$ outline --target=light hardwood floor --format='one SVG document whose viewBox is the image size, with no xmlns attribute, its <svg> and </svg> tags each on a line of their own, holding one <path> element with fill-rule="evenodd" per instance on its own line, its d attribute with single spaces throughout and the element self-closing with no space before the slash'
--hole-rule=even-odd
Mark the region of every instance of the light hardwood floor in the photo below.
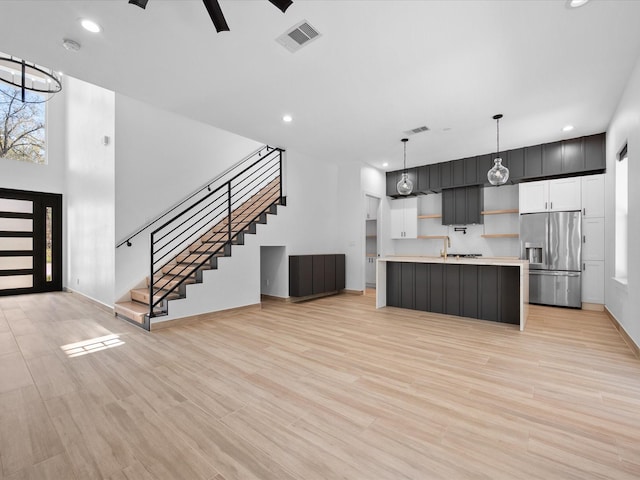
<svg viewBox="0 0 640 480">
<path fill-rule="evenodd" d="M 518 332 L 517 327 L 390 308 L 375 311 L 373 296 L 340 295 L 299 304 L 267 301 L 261 311 L 243 311 L 219 320 L 147 333 L 122 321 L 73 293 L 61 293 L 0 298 L 0 456 L 3 479 L 226 479 L 364 479 L 640 479 L 640 364 L 603 313 L 534 307 L 525 332 Z"/>
</svg>

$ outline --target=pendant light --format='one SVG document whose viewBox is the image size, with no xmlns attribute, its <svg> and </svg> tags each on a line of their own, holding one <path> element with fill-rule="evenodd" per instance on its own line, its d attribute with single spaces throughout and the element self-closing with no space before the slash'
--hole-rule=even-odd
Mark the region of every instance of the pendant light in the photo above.
<svg viewBox="0 0 640 480">
<path fill-rule="evenodd" d="M 412 193 L 413 187 L 413 182 L 409 178 L 408 172 L 406 166 L 406 143 L 408 142 L 408 138 L 404 138 L 400 141 L 402 141 L 404 145 L 404 170 L 402 176 L 400 180 L 397 184 L 397 192 L 401 195 L 408 195 Z"/>
<path fill-rule="evenodd" d="M 502 185 L 506 183 L 509 177 L 509 169 L 502 165 L 502 160 L 499 155 L 500 155 L 499 142 L 499 120 L 504 116 L 501 114 L 497 114 L 492 117 L 496 120 L 497 132 L 497 146 L 496 157 L 494 160 L 494 166 L 488 171 L 487 176 L 488 180 L 491 185 Z"/>
</svg>

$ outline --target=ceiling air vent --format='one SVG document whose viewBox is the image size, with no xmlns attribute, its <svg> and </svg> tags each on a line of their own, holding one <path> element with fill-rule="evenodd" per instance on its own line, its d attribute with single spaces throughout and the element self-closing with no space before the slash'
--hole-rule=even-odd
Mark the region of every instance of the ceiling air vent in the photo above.
<svg viewBox="0 0 640 480">
<path fill-rule="evenodd" d="M 275 40 L 293 53 L 297 51 L 304 46 L 321 36 L 321 34 L 304 19 L 303 21 L 289 29 Z"/>
<path fill-rule="evenodd" d="M 404 134 L 409 135 L 411 135 L 423 132 L 429 131 L 429 128 L 426 126 L 422 126 L 409 130 L 405 131 Z"/>
</svg>

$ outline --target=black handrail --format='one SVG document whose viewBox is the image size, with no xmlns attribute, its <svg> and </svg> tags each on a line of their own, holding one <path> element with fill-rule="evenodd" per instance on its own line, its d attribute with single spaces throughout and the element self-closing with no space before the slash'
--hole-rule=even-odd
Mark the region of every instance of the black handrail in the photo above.
<svg viewBox="0 0 640 480">
<path fill-rule="evenodd" d="M 207 264 L 212 265 L 213 258 L 220 255 L 228 255 L 232 244 L 253 224 L 257 222 L 276 205 L 283 201 L 282 178 L 282 149 L 267 146 L 268 152 L 228 180 L 189 205 L 150 233 L 150 252 L 149 311 L 145 324 L 149 324 L 152 317 L 165 313 L 167 299 L 191 278 L 198 275 Z M 166 261 L 167 257 L 177 258 L 185 255 L 184 261 L 174 263 Z M 191 249 L 196 241 L 201 241 L 199 248 Z M 168 265 L 172 265 L 168 271 L 163 271 Z"/>
<path fill-rule="evenodd" d="M 267 145 L 263 145 L 248 155 L 238 162 L 219 174 L 182 200 L 139 228 L 116 244 L 116 249 L 124 245 L 131 246 L 131 240 L 173 212 L 205 190 L 211 191 L 211 186 L 234 170 L 253 158 L 257 155 L 261 157 L 265 151 L 267 155 L 276 150 L 281 150 Z"/>
</svg>

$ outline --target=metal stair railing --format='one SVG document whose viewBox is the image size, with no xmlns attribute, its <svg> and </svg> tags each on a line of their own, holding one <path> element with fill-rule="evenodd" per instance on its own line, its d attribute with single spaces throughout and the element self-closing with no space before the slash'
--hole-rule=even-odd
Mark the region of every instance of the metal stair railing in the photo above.
<svg viewBox="0 0 640 480">
<path fill-rule="evenodd" d="M 185 208 L 194 203 L 202 196 L 211 191 L 215 186 L 220 184 L 225 179 L 235 175 L 247 165 L 253 164 L 256 160 L 268 155 L 274 151 L 279 149 L 268 145 L 263 145 L 207 182 L 203 185 L 168 209 L 143 225 L 116 243 L 116 249 L 124 245 L 131 246 L 131 241 L 136 237 L 153 226 L 157 224 L 180 208 Z"/>
<path fill-rule="evenodd" d="M 282 202 L 282 149 L 268 147 L 268 152 L 236 174 L 230 179 L 185 208 L 151 232 L 150 239 L 149 320 L 156 316 L 166 314 L 168 300 L 182 292 L 189 279 L 198 279 L 203 269 L 210 268 L 217 257 L 229 255 L 232 243 L 241 240 L 242 235 L 256 223 L 261 222 L 261 218 Z M 187 260 L 178 262 L 171 261 L 183 256 Z"/>
</svg>

